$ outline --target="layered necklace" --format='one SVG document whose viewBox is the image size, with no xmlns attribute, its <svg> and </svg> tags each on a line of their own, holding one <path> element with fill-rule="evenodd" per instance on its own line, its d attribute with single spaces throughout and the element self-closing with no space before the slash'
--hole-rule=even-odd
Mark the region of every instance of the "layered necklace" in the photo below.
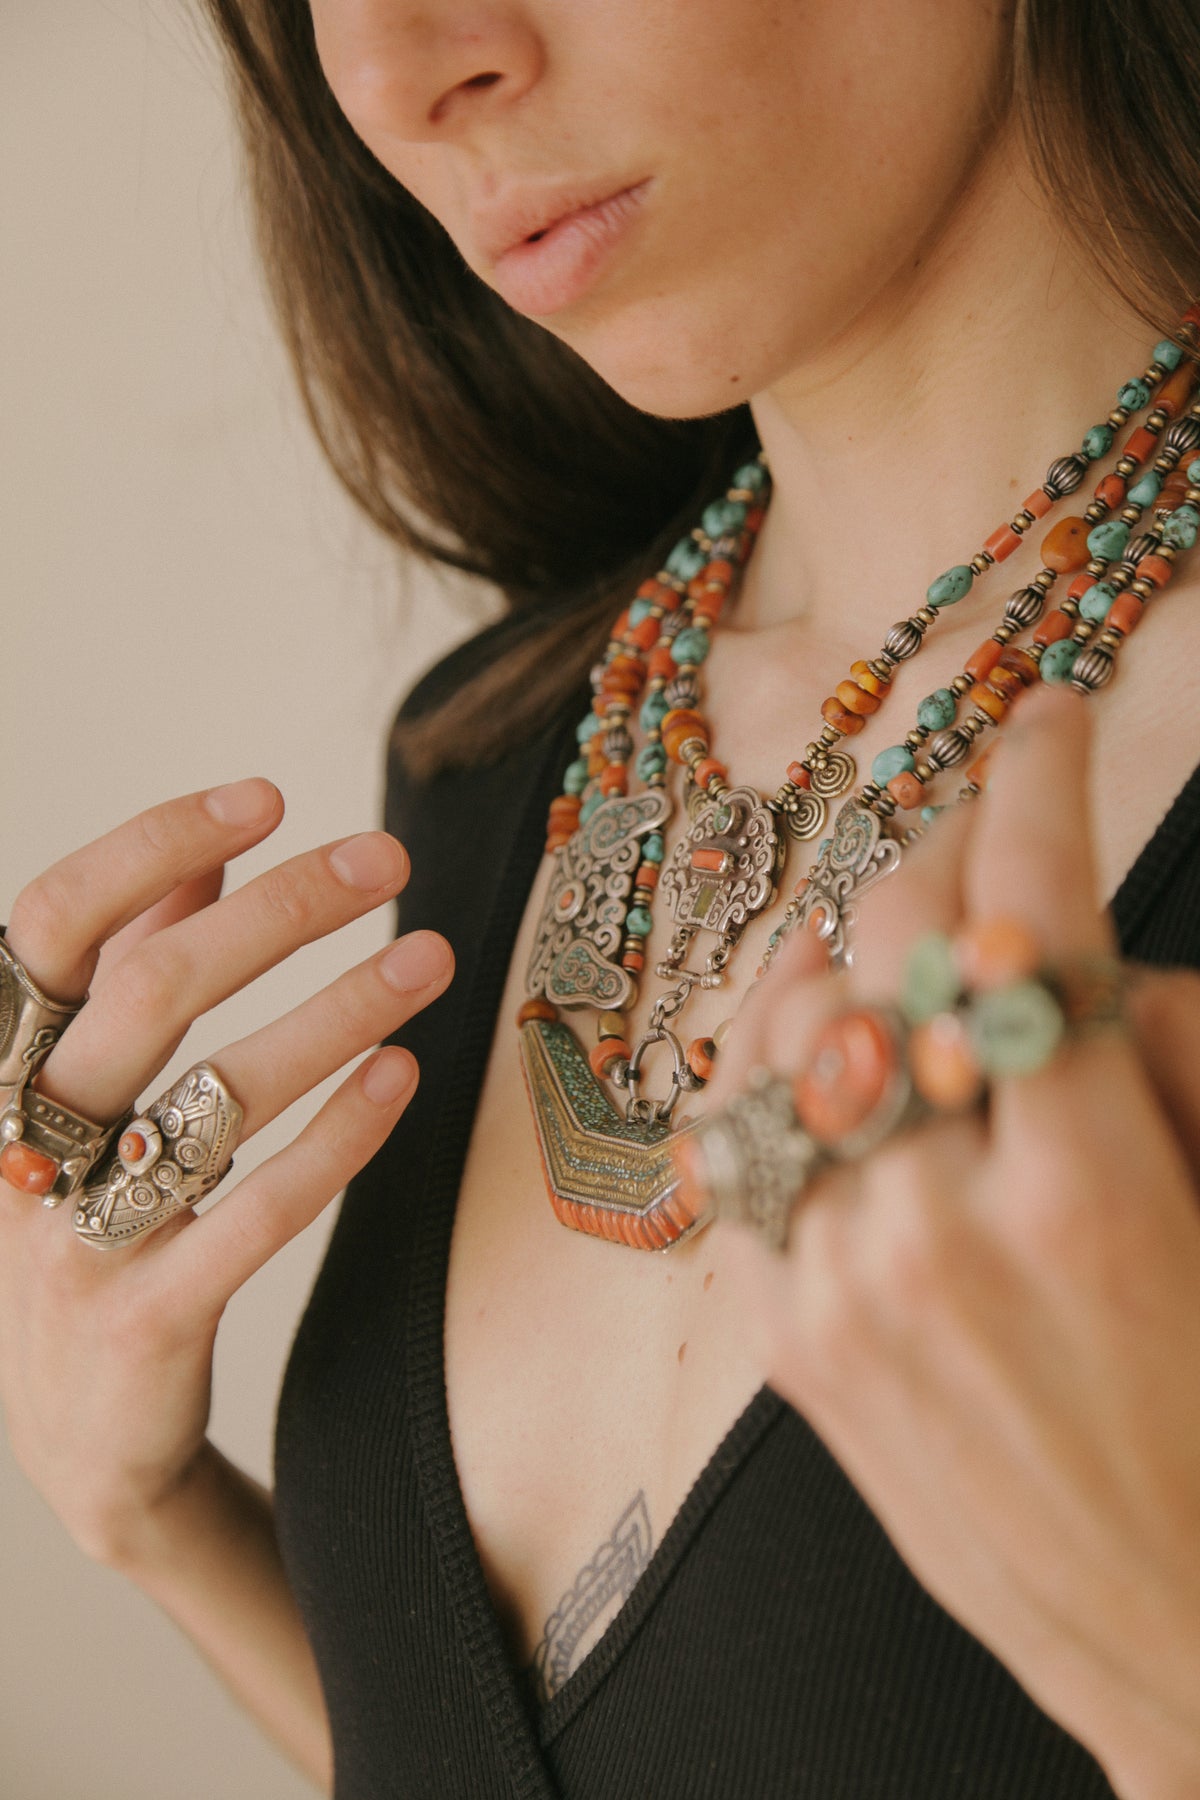
<svg viewBox="0 0 1200 1800">
<path fill-rule="evenodd" d="M 1200 303 L 1186 311 L 1176 336 L 1156 343 L 1146 370 L 1122 384 L 1108 418 L 1086 431 L 1079 449 L 1052 461 L 1043 481 L 970 559 L 936 577 L 919 608 L 890 629 L 876 657 L 857 661 L 821 707 L 821 730 L 793 759 L 772 796 L 735 782 L 713 751 L 713 731 L 702 709 L 701 674 L 721 612 L 750 554 L 769 502 L 770 480 L 764 457 L 746 463 L 615 621 L 604 657 L 592 673 L 593 706 L 578 728 L 579 751 L 548 811 L 547 852 L 555 859 L 518 1013 L 523 1067 L 552 1207 L 563 1225 L 640 1249 L 668 1249 L 707 1224 L 680 1189 L 670 1146 L 678 1101 L 711 1077 L 726 1027 L 685 1042 L 680 1021 L 694 990 L 721 986 L 747 925 L 777 901 L 791 843 L 820 840 L 814 863 L 793 887 L 758 974 L 787 932 L 805 928 L 825 942 L 833 967 L 850 965 L 859 897 L 898 868 L 905 850 L 945 807 L 981 793 L 992 738 L 1021 690 L 1043 680 L 1093 694 L 1111 682 L 1120 650 L 1200 529 L 1200 400 L 1192 400 L 1200 372 Z M 1000 619 L 950 683 L 923 697 L 904 739 L 876 754 L 864 783 L 848 744 L 887 701 L 896 668 L 919 652 L 936 622 L 1082 482 L 1140 413 L 1081 515 L 1061 517 L 1041 539 L 1041 570 L 1004 602 Z M 662 984 L 640 1037 L 630 1031 L 656 904 L 668 905 L 675 929 L 655 973 Z M 654 1051 L 670 1059 L 670 1090 L 655 1100 L 644 1091 L 646 1063 Z M 595 1014 L 595 1040 L 587 1049 L 563 1014 Z M 686 825 L 668 847 L 677 784 L 682 790 Z M 947 795 L 941 777 L 955 768 L 961 785 Z"/>
</svg>

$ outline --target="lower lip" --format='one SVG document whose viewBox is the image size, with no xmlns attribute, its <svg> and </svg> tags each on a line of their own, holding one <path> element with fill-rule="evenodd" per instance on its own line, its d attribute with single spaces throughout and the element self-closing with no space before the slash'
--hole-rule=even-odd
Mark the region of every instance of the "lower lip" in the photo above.
<svg viewBox="0 0 1200 1800">
<path fill-rule="evenodd" d="M 650 184 L 648 180 L 562 218 L 535 241 L 522 242 L 503 254 L 493 265 L 492 283 L 503 299 L 516 310 L 531 317 L 546 317 L 578 301 L 595 285 L 637 217 Z"/>
</svg>

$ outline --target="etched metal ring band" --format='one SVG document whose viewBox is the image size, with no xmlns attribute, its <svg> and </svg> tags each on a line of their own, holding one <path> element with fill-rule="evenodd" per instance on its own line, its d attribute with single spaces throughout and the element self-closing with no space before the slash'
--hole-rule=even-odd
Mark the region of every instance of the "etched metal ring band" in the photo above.
<svg viewBox="0 0 1200 1800">
<path fill-rule="evenodd" d="M 0 1177 L 17 1190 L 41 1197 L 47 1206 L 58 1205 L 79 1187 L 108 1142 L 112 1130 L 38 1094 L 29 1084 L 72 1018 L 80 1011 L 83 1003 L 57 1002 L 42 990 L 5 940 L 0 927 Z"/>
<path fill-rule="evenodd" d="M 82 1241 L 100 1249 L 127 1245 L 150 1233 L 206 1196 L 230 1170 L 243 1118 L 243 1109 L 212 1064 L 198 1063 L 140 1113 L 130 1115 L 122 1124 L 115 1146 L 94 1169 L 73 1215 L 74 1228 Z"/>
</svg>

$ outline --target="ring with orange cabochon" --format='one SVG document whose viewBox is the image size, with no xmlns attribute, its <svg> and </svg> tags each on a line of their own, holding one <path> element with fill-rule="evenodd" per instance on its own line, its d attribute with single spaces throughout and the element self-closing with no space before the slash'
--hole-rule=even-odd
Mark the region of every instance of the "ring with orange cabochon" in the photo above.
<svg viewBox="0 0 1200 1800">
<path fill-rule="evenodd" d="M 1070 1035 L 1124 1022 L 1124 970 L 1117 958 L 1100 954 L 1045 963 L 1036 936 L 1024 922 L 1003 915 L 966 926 L 952 938 L 940 933 L 925 933 L 910 948 L 897 1001 L 890 1005 L 861 1004 L 840 1012 L 818 1027 L 804 1066 L 792 1076 L 756 1069 L 741 1092 L 676 1142 L 675 1152 L 683 1193 L 694 1209 L 750 1226 L 775 1250 L 785 1247 L 791 1213 L 807 1188 L 829 1165 L 862 1159 L 899 1132 L 927 1118 L 963 1112 L 983 1102 L 992 1083 L 1002 1079 L 1037 1076 Z"/>
</svg>

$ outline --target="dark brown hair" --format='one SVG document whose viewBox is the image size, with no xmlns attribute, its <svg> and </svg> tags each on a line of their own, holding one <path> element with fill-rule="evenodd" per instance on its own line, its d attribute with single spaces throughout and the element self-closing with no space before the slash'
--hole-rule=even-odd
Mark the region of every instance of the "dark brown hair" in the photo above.
<svg viewBox="0 0 1200 1800">
<path fill-rule="evenodd" d="M 307 0 L 204 0 L 229 55 L 251 174 L 256 221 L 271 289 L 307 409 L 333 468 L 373 521 L 405 548 L 493 582 L 530 625 L 446 708 L 406 726 L 401 747 L 415 769 L 485 760 L 538 726 L 583 679 L 623 594 L 654 566 L 757 440 L 745 405 L 713 418 L 677 422 L 648 416 L 623 401 L 559 340 L 512 311 L 468 269 L 443 229 L 383 168 L 356 137 L 333 99 L 318 61 Z M 1200 18 L 1181 0 L 1143 0 L 1134 14 L 1125 0 L 1016 0 L 1008 78 L 1038 177 L 1101 278 L 1159 332 L 1166 332 L 1200 286 Z"/>
</svg>

